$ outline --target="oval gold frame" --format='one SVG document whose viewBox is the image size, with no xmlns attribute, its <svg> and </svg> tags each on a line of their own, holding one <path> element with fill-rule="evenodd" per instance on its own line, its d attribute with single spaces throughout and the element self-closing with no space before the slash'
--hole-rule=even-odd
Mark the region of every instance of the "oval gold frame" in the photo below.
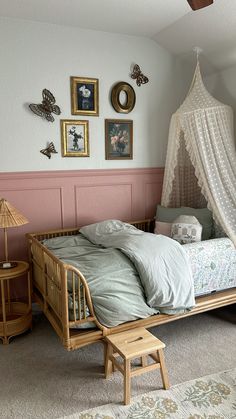
<svg viewBox="0 0 236 419">
<path fill-rule="evenodd" d="M 125 82 L 119 82 L 112 88 L 111 95 L 111 99 L 112 105 L 116 112 L 121 113 L 127 113 L 131 112 L 135 105 L 136 99 L 135 91 L 131 85 Z M 126 102 L 123 106 L 120 102 L 120 94 L 123 90 L 126 94 Z"/>
</svg>

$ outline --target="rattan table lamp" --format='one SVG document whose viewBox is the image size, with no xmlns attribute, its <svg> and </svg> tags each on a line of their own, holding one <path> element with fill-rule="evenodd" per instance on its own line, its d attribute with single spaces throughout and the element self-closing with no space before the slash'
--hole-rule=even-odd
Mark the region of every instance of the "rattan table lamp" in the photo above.
<svg viewBox="0 0 236 419">
<path fill-rule="evenodd" d="M 2 262 L 0 262 L 0 269 L 3 269 L 12 268 L 18 265 L 17 264 L 16 262 L 10 262 L 8 258 L 8 251 L 7 232 L 7 228 L 13 227 L 17 227 L 25 224 L 29 221 L 16 209 L 7 201 L 3 198 L 1 199 L 0 200 L 0 228 L 4 228 L 4 242 L 5 256 L 5 260 Z"/>
</svg>

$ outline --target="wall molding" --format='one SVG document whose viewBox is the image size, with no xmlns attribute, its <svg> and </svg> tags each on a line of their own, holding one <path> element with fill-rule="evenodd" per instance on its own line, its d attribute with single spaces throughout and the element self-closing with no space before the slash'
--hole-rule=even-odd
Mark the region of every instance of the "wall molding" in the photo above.
<svg viewBox="0 0 236 419">
<path fill-rule="evenodd" d="M 0 172 L 0 181 L 6 179 L 18 179 L 51 178 L 72 177 L 95 176 L 109 176 L 109 174 L 113 176 L 118 175 L 123 175 L 127 174 L 129 175 L 158 174 L 163 175 L 164 171 L 164 168 L 133 168 L 129 169 L 99 169 L 77 170 L 65 170 L 43 171 L 37 171 L 15 172 Z"/>
<path fill-rule="evenodd" d="M 79 226 L 103 220 L 109 218 L 114 218 L 126 221 L 150 218 L 155 215 L 156 205 L 160 202 L 164 171 L 163 168 L 138 168 L 136 169 L 116 169 L 56 171 L 12 172 L 0 173 L 0 196 L 5 198 L 28 218 L 30 224 L 17 228 L 8 229 L 9 241 L 9 255 L 17 259 L 27 259 L 25 233 L 30 232 Z M 0 259 L 3 259 L 3 236 L 0 230 Z"/>
</svg>

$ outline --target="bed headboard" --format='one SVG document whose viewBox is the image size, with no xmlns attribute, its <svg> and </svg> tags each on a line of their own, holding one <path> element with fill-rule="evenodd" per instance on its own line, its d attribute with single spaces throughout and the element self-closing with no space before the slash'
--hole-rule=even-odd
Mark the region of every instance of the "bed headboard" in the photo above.
<svg viewBox="0 0 236 419">
<path fill-rule="evenodd" d="M 75 227 L 77 228 L 62 229 L 58 230 L 51 230 L 43 232 L 29 233 L 28 232 L 27 237 L 33 237 L 40 241 L 51 238 L 55 237 L 66 236 L 70 236 L 75 235 L 79 233 L 79 227 Z M 134 225 L 137 228 L 143 231 L 148 232 L 153 232 L 154 230 L 154 223 L 155 223 L 154 219 L 145 219 L 147 220 L 133 221 L 129 221 L 129 225 L 130 224 Z"/>
</svg>

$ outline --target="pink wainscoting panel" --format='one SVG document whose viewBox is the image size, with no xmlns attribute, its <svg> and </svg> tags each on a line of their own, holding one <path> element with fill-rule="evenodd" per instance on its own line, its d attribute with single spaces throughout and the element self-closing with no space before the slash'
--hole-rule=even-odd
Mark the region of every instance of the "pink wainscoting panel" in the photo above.
<svg viewBox="0 0 236 419">
<path fill-rule="evenodd" d="M 160 182 L 146 183 L 146 190 L 145 209 L 145 218 L 151 218 L 156 212 L 157 203 L 160 203 L 161 199 L 162 183 L 162 181 L 158 181 Z"/>
<path fill-rule="evenodd" d="M 132 184 L 109 184 L 107 185 L 99 185 L 76 187 L 76 216 L 77 224 L 83 225 L 107 219 L 115 219 L 130 220 L 132 217 Z M 84 210 L 84 205 L 86 209 L 86 213 Z"/>
<path fill-rule="evenodd" d="M 39 231 L 58 228 L 59 229 L 63 228 L 63 216 L 62 193 L 62 188 L 39 188 L 35 184 L 35 189 L 31 188 L 2 190 L 0 188 L 0 196 L 6 199 L 28 219 L 29 223 L 21 227 L 8 228 L 8 239 L 10 251 L 9 254 L 9 258 L 16 255 L 19 258 L 24 258 L 26 246 L 25 233 L 33 230 L 35 231 Z"/>
<path fill-rule="evenodd" d="M 25 237 L 25 233 L 30 232 L 69 227 L 86 224 L 109 218 L 113 218 L 125 220 L 137 220 L 155 216 L 156 206 L 160 201 L 163 177 L 163 168 L 148 168 L 143 169 L 86 170 L 76 171 L 31 172 L 9 173 L 0 173 L 0 198 L 4 197 L 6 199 L 29 219 L 29 224 L 21 227 L 8 229 L 9 245 L 9 255 L 11 259 L 27 259 L 27 253 Z M 3 259 L 3 232 L 0 228 L 0 259 Z"/>
</svg>

